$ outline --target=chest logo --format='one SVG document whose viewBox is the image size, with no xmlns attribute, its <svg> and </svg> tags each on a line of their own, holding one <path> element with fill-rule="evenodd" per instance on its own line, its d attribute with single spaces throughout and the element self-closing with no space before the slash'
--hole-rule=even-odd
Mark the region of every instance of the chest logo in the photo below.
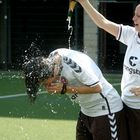
<svg viewBox="0 0 140 140">
<path fill-rule="evenodd" d="M 130 65 L 134 67 L 135 66 L 136 66 L 138 59 L 137 57 L 133 56 L 132 55 L 129 59 L 129 61 Z"/>
</svg>

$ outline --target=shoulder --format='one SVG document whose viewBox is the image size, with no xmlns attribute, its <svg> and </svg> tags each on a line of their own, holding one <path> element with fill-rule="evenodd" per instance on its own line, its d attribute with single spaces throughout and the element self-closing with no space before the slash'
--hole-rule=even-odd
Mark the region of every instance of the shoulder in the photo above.
<svg viewBox="0 0 140 140">
<path fill-rule="evenodd" d="M 134 27 L 127 25 L 120 25 L 119 34 L 117 38 L 117 40 L 118 40 L 124 43 L 124 44 L 128 44 L 127 43 L 130 39 L 131 37 L 133 39 L 136 34 L 138 33 L 135 29 Z"/>
<path fill-rule="evenodd" d="M 137 32 L 134 27 L 127 25 L 120 25 L 120 36 L 123 35 L 133 35 L 137 33 Z"/>
</svg>

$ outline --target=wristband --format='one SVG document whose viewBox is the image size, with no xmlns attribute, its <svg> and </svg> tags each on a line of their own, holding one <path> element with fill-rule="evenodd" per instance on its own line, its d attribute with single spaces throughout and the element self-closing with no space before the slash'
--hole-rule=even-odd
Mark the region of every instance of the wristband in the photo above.
<svg viewBox="0 0 140 140">
<path fill-rule="evenodd" d="M 63 83 L 62 90 L 61 89 L 61 94 L 65 94 L 67 90 L 67 84 L 65 83 Z"/>
<path fill-rule="evenodd" d="M 60 93 L 63 94 L 65 94 L 67 91 L 67 86 L 68 82 L 66 78 L 63 76 L 61 76 L 61 81 L 63 84 L 62 89 Z"/>
</svg>

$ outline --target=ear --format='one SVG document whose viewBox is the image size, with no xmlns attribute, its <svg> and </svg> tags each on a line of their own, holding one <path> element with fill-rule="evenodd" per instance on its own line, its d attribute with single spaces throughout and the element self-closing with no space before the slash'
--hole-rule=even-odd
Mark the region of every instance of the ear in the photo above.
<svg viewBox="0 0 140 140">
<path fill-rule="evenodd" d="M 58 65 L 62 64 L 61 63 L 61 56 L 57 51 L 54 55 L 54 63 Z"/>
</svg>

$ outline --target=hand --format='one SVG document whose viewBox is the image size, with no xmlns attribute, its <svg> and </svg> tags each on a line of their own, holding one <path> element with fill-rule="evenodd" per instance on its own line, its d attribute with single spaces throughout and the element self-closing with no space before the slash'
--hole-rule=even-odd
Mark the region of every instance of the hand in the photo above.
<svg viewBox="0 0 140 140">
<path fill-rule="evenodd" d="M 46 89 L 49 93 L 61 93 L 63 85 L 63 83 L 59 82 L 57 83 L 52 83 L 49 85 L 44 85 Z"/>
<path fill-rule="evenodd" d="M 136 95 L 136 96 L 140 96 L 140 87 L 134 87 L 133 89 L 132 87 L 130 91 Z"/>
<path fill-rule="evenodd" d="M 51 85 L 51 83 L 55 83 L 59 81 L 60 77 L 59 79 L 59 76 L 55 76 L 57 77 L 51 77 L 47 79 L 46 78 L 43 82 L 42 80 L 42 83 L 44 87 Z"/>
</svg>

